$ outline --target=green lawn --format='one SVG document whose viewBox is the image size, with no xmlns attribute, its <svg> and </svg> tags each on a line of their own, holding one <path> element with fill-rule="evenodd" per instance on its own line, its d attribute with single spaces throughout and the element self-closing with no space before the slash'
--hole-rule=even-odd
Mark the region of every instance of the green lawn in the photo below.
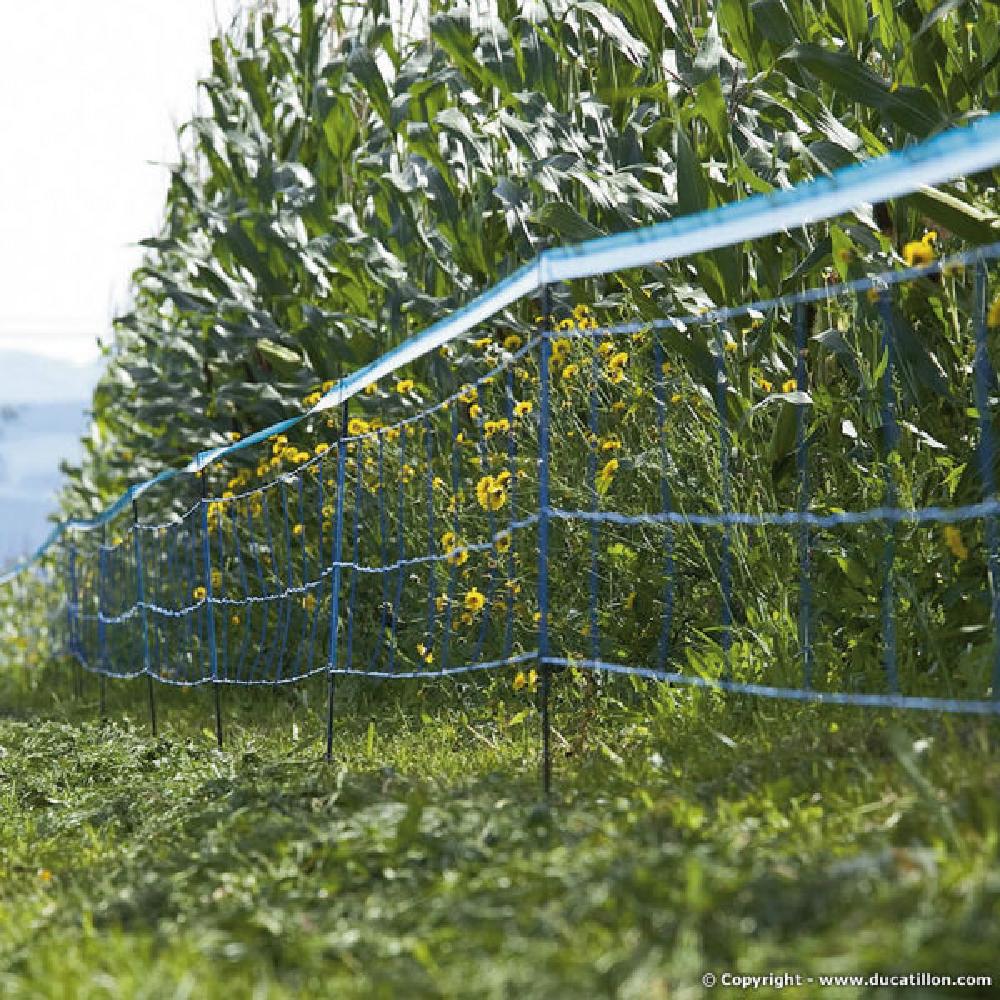
<svg viewBox="0 0 1000 1000">
<path fill-rule="evenodd" d="M 569 677 L 557 678 L 554 794 L 547 807 L 539 799 L 536 712 L 508 683 L 342 684 L 333 766 L 322 762 L 323 684 L 290 691 L 225 691 L 226 750 L 213 745 L 211 691 L 157 691 L 162 735 L 149 737 L 142 684 L 113 683 L 107 724 L 97 722 L 96 682 L 89 677 L 82 702 L 71 697 L 66 668 L 51 669 L 25 691 L 22 678 L 0 677 L 0 995 L 13 998 L 150 997 L 698 997 L 703 973 L 999 974 L 1000 910 L 1000 762 L 995 751 L 997 722 L 787 705 L 620 682 L 568 695 Z M 794 996 L 888 996 L 893 991 L 811 986 L 783 991 Z M 989 995 L 990 990 L 911 989 L 905 996 Z"/>
</svg>

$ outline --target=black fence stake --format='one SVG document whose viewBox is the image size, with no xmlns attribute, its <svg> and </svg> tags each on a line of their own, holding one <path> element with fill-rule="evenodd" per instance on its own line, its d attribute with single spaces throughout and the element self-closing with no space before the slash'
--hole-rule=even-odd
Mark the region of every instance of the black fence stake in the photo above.
<svg viewBox="0 0 1000 1000">
<path fill-rule="evenodd" d="M 102 526 L 98 565 L 98 604 L 101 659 L 101 666 L 99 674 L 99 716 L 102 723 L 106 721 L 106 672 L 108 659 L 107 654 L 107 625 L 105 621 L 104 590 L 106 555 L 107 527 L 106 521 Z"/>
<path fill-rule="evenodd" d="M 214 699 L 216 735 L 218 748 L 223 750 L 223 738 L 220 687 L 218 679 L 218 656 L 216 644 L 213 598 L 209 523 L 207 493 L 207 477 L 205 468 L 198 472 L 201 490 L 201 507 L 202 515 L 205 605 Z"/>
<path fill-rule="evenodd" d="M 140 525 L 137 500 L 133 494 L 132 500 L 134 549 L 136 570 L 136 592 L 141 611 L 143 642 L 143 669 L 146 676 L 151 728 L 151 733 L 154 739 L 157 735 L 157 721 L 154 688 L 150 665 L 147 609 L 145 604 L 143 563 Z"/>
<path fill-rule="evenodd" d="M 326 761 L 331 764 L 333 757 L 333 730 L 336 678 L 335 670 L 338 652 L 339 624 L 339 599 L 340 595 L 343 530 L 344 489 L 345 481 L 345 447 L 344 440 L 347 436 L 348 416 L 348 402 L 344 401 L 342 406 L 340 438 L 338 442 L 337 467 L 337 495 L 332 560 L 334 564 L 331 587 L 331 633 L 329 654 L 328 687 L 326 730 Z"/>
</svg>

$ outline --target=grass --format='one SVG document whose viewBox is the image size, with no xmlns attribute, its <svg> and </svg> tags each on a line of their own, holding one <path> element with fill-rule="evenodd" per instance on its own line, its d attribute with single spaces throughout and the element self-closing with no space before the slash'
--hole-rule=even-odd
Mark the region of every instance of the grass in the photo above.
<svg viewBox="0 0 1000 1000">
<path fill-rule="evenodd" d="M 1000 763 L 993 749 L 997 722 L 790 705 L 616 682 L 569 695 L 567 677 L 557 679 L 555 791 L 548 806 L 539 797 L 536 713 L 505 684 L 341 685 L 333 766 L 322 762 L 323 686 L 309 684 L 292 691 L 224 691 L 226 749 L 213 746 L 211 691 L 157 691 L 162 735 L 149 736 L 142 685 L 113 683 L 107 723 L 97 722 L 96 683 L 89 678 L 82 701 L 71 698 L 66 671 L 51 667 L 26 688 L 8 674 L 0 678 L 0 995 L 11 998 L 399 996 L 698 997 L 703 973 L 994 974 L 1000 929 Z M 893 996 L 892 990 L 846 987 L 830 996 Z M 942 990 L 910 988 L 906 996 L 946 996 Z M 818 985 L 793 992 L 817 996 Z"/>
</svg>

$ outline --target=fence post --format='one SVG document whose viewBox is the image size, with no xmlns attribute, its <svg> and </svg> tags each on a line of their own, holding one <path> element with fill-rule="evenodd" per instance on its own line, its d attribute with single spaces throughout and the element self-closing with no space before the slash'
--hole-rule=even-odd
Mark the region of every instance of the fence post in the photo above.
<svg viewBox="0 0 1000 1000">
<path fill-rule="evenodd" d="M 150 668 L 148 626 L 148 620 L 144 592 L 144 576 L 141 537 L 137 500 L 133 494 L 132 501 L 134 549 L 136 572 L 136 584 L 137 600 L 141 609 L 143 644 L 143 669 L 147 679 L 148 698 L 151 724 L 151 730 L 153 737 L 157 737 L 157 723 L 154 690 Z"/>
<path fill-rule="evenodd" d="M 798 507 L 800 516 L 798 550 L 800 587 L 798 631 L 803 660 L 803 687 L 808 690 L 812 688 L 813 668 L 811 594 L 811 530 L 805 518 L 808 512 L 809 497 L 808 429 L 806 425 L 806 408 L 800 404 L 797 408 L 796 447 L 796 457 L 799 482 L 799 500 Z M 794 319 L 796 344 L 796 386 L 798 391 L 804 393 L 808 391 L 808 374 L 806 365 L 808 328 L 809 319 L 805 305 L 801 303 L 796 307 Z"/>
<path fill-rule="evenodd" d="M 346 401 L 342 404 L 342 421 L 337 458 L 337 489 L 335 523 L 332 557 L 333 570 L 331 589 L 331 633 L 328 660 L 328 691 L 326 745 L 326 762 L 332 762 L 334 705 L 339 633 L 339 603 L 342 567 L 343 517 L 344 500 L 347 423 L 348 405 Z"/>
<path fill-rule="evenodd" d="M 100 652 L 99 691 L 99 713 L 102 723 L 106 717 L 106 676 L 105 671 L 107 667 L 107 629 L 105 619 L 104 588 L 105 575 L 107 526 L 105 521 L 102 525 L 99 547 L 98 570 L 98 641 Z"/>
<path fill-rule="evenodd" d="M 996 500 L 996 475 L 995 471 L 996 445 L 990 409 L 990 391 L 995 379 L 988 353 L 986 328 L 988 273 L 985 261 L 981 259 L 977 262 L 975 274 L 973 317 L 975 340 L 974 368 L 975 372 L 975 395 L 979 426 L 979 459 L 983 501 L 989 503 Z M 992 699 L 1000 699 L 1000 535 L 995 514 L 990 513 L 985 516 L 985 537 L 988 561 L 988 579 L 991 596 L 991 613 L 993 621 L 994 642 L 992 680 Z"/>
<path fill-rule="evenodd" d="M 539 625 L 538 638 L 538 657 L 541 668 L 541 690 L 540 703 L 542 752 L 541 775 L 543 794 L 547 799 L 551 786 L 550 719 L 549 702 L 551 685 L 549 655 L 549 502 L 550 420 L 549 375 L 551 342 L 551 290 L 546 282 L 542 288 L 542 305 L 543 321 L 541 337 L 540 364 L 539 488 L 539 549 L 538 582 Z"/>
<path fill-rule="evenodd" d="M 223 739 L 220 692 L 218 677 L 218 659 L 215 630 L 209 524 L 206 479 L 206 471 L 203 467 L 198 473 L 201 490 L 201 517 L 203 536 L 202 542 L 205 585 L 205 605 L 215 711 L 216 737 L 219 750 L 223 749 Z"/>
<path fill-rule="evenodd" d="M 893 313 L 887 289 L 881 288 L 878 294 L 877 304 L 882 326 L 881 351 L 886 357 L 886 366 L 883 376 L 881 411 L 883 431 L 883 444 L 886 454 L 884 464 L 885 508 L 893 508 L 897 505 L 898 493 L 890 457 L 898 448 L 899 434 L 895 411 L 893 383 L 895 364 L 894 329 Z M 885 537 L 882 555 L 882 614 L 884 667 L 890 694 L 899 694 L 896 651 L 895 584 L 895 549 L 897 521 L 884 524 Z"/>
<path fill-rule="evenodd" d="M 76 545 L 70 540 L 68 552 L 68 570 L 69 598 L 67 610 L 69 637 L 69 650 L 75 661 L 74 680 L 73 679 L 74 695 L 78 698 L 82 696 L 82 665 L 79 659 L 78 652 L 79 646 L 77 637 L 78 621 L 78 597 L 76 575 Z"/>
</svg>

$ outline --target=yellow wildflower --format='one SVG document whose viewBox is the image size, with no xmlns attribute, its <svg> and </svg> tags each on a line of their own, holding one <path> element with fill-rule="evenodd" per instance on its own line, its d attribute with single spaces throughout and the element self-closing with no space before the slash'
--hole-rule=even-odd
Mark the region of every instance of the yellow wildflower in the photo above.
<svg viewBox="0 0 1000 1000">
<path fill-rule="evenodd" d="M 554 361 L 561 362 L 569 352 L 570 348 L 570 341 L 565 338 L 560 338 L 553 341 L 551 345 L 551 354 Z"/>
<path fill-rule="evenodd" d="M 485 421 L 484 428 L 487 438 L 497 433 L 507 433 L 510 429 L 510 423 L 505 417 L 494 421 Z"/>
<path fill-rule="evenodd" d="M 499 511 L 507 501 L 507 493 L 505 482 L 488 474 L 480 479 L 476 487 L 477 500 L 482 508 L 489 511 Z"/>
<path fill-rule="evenodd" d="M 994 328 L 1000 327 L 1000 295 L 994 301 L 990 307 L 987 314 L 987 327 Z"/>
<path fill-rule="evenodd" d="M 615 474 L 619 467 L 619 461 L 615 458 L 611 458 L 604 466 L 596 476 L 596 485 L 599 492 L 603 494 L 607 492 L 611 485 Z"/>
<path fill-rule="evenodd" d="M 929 264 L 933 262 L 935 258 L 933 247 L 931 243 L 925 239 L 908 242 L 904 247 L 902 253 L 903 258 L 908 266 L 921 266 Z"/>
<path fill-rule="evenodd" d="M 467 611 L 473 613 L 479 612 L 485 605 L 485 596 L 475 588 L 473 588 L 466 593 L 464 600 L 464 606 Z"/>
<path fill-rule="evenodd" d="M 943 532 L 945 543 L 954 557 L 960 561 L 964 561 L 969 555 L 968 550 L 963 541 L 960 530 L 953 525 L 948 524 L 943 528 Z"/>
<path fill-rule="evenodd" d="M 468 550 L 455 551 L 461 548 L 462 544 L 457 535 L 450 531 L 443 534 L 441 538 L 441 545 L 446 554 L 447 561 L 452 565 L 460 566 L 468 561 L 469 555 Z"/>
</svg>

